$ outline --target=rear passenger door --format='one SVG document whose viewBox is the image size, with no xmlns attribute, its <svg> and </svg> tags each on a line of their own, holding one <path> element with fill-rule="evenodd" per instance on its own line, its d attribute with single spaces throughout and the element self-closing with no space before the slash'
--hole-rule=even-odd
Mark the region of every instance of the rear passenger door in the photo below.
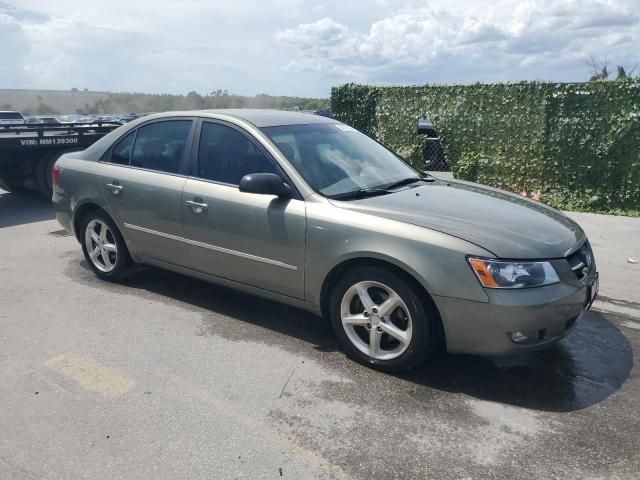
<svg viewBox="0 0 640 480">
<path fill-rule="evenodd" d="M 194 132 L 194 120 L 188 117 L 176 117 L 143 124 L 116 143 L 104 158 L 101 181 L 103 194 L 127 242 L 129 249 L 133 255 L 140 255 L 172 264 L 185 265 L 187 256 L 183 237 L 181 196 L 186 179 L 190 149 Z"/>
<path fill-rule="evenodd" d="M 277 164 L 260 144 L 246 132 L 236 126 L 222 122 L 202 121 L 197 150 L 193 155 L 193 175 L 188 179 L 183 192 L 183 215 L 190 267 L 195 270 L 296 298 L 304 298 L 304 266 L 306 219 L 305 202 L 300 198 L 285 199 L 270 195 L 263 195 L 240 192 L 238 186 L 243 175 L 254 173 L 276 173 L 287 179 Z"/>
</svg>

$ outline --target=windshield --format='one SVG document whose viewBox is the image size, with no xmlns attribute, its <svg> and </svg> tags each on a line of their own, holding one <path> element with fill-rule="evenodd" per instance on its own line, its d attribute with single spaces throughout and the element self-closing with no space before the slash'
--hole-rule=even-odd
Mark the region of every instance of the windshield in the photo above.
<svg viewBox="0 0 640 480">
<path fill-rule="evenodd" d="M 1 112 L 0 113 L 0 119 L 13 120 L 23 120 L 23 118 L 21 114 L 17 112 L 5 111 Z"/>
<path fill-rule="evenodd" d="M 383 189 L 398 182 L 411 178 L 417 180 L 421 178 L 420 174 L 390 151 L 372 139 L 351 127 L 337 123 L 293 125 L 266 127 L 261 129 L 271 140 L 314 190 L 328 197 L 339 197 L 369 189 Z"/>
</svg>

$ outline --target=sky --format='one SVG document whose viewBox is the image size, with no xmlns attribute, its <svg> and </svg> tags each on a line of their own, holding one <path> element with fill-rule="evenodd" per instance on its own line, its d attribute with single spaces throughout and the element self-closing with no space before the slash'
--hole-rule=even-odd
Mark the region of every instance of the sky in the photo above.
<svg viewBox="0 0 640 480">
<path fill-rule="evenodd" d="M 525 80 L 586 81 L 590 75 L 587 60 L 607 61 L 611 72 L 619 64 L 640 69 L 640 0 L 450 0 L 446 1 L 402 0 L 117 0 L 102 1 L 54 0 L 0 0 L 0 88 L 79 89 L 157 93 L 207 93 L 220 89 L 247 95 L 262 94 L 328 97 L 332 86 L 349 82 L 383 84 L 461 83 Z"/>
</svg>

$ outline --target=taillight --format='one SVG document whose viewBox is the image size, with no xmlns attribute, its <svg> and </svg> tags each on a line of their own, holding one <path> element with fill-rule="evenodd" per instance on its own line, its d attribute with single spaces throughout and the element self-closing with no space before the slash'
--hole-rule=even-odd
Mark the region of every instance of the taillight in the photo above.
<svg viewBox="0 0 640 480">
<path fill-rule="evenodd" d="M 53 186 L 57 186 L 61 170 L 60 165 L 59 167 L 57 164 L 53 166 L 52 171 L 52 182 Z"/>
</svg>

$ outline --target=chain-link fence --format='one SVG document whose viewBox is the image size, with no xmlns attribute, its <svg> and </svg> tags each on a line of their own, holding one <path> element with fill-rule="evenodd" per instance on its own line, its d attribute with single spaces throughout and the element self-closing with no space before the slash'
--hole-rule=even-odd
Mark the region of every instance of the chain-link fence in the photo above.
<svg viewBox="0 0 640 480">
<path fill-rule="evenodd" d="M 418 133 L 425 136 L 424 143 L 423 153 L 424 169 L 427 171 L 441 171 L 448 172 L 450 169 L 445 157 L 445 154 L 436 131 L 432 123 L 428 117 L 418 119 Z"/>
</svg>

